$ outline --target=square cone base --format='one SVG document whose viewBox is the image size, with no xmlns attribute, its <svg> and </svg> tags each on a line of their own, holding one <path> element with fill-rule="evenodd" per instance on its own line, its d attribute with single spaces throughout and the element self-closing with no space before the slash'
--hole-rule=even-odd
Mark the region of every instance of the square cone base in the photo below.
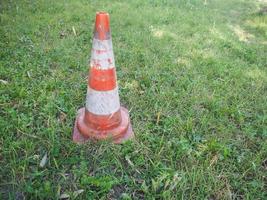
<svg viewBox="0 0 267 200">
<path fill-rule="evenodd" d="M 93 141 L 97 141 L 97 139 L 96 138 L 84 136 L 79 130 L 77 126 L 77 121 L 80 115 L 83 115 L 85 111 L 85 108 L 82 108 L 78 110 L 78 113 L 75 122 L 73 130 L 73 135 L 72 135 L 74 143 L 82 144 L 89 140 Z M 112 141 L 116 144 L 119 144 L 124 142 L 126 141 L 134 138 L 134 135 L 130 121 L 129 120 L 129 124 L 127 129 L 125 133 L 120 136 L 119 138 L 113 139 L 111 137 Z M 121 111 L 123 112 L 127 112 L 127 116 L 128 114 L 128 112 L 126 108 L 122 107 Z"/>
</svg>

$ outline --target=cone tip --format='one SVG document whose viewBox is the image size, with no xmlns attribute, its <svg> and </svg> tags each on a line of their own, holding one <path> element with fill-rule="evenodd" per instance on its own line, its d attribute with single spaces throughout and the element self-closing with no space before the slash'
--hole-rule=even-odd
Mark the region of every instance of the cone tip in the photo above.
<svg viewBox="0 0 267 200">
<path fill-rule="evenodd" d="M 98 11 L 100 12 L 96 12 L 95 30 L 95 38 L 102 40 L 110 38 L 110 34 L 109 19 L 109 14 L 107 12 L 103 11 Z"/>
<path fill-rule="evenodd" d="M 100 11 L 96 12 L 97 17 L 98 16 L 101 15 L 105 15 L 109 16 L 109 13 L 104 11 Z"/>
<path fill-rule="evenodd" d="M 100 11 L 96 12 L 96 23 L 100 23 L 109 24 L 109 14 L 107 12 L 103 11 Z"/>
</svg>

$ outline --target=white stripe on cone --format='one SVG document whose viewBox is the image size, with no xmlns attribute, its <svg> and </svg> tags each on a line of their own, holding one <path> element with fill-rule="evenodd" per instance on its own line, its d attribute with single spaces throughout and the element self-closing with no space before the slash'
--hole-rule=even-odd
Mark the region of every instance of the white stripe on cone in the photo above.
<svg viewBox="0 0 267 200">
<path fill-rule="evenodd" d="M 113 50 L 112 45 L 112 41 L 111 39 L 107 40 L 99 40 L 94 38 L 93 41 L 93 47 L 91 53 L 91 57 L 90 66 L 93 67 L 98 67 L 102 69 L 109 69 L 114 67 L 115 65 Z"/>
<path fill-rule="evenodd" d="M 113 59 L 107 59 L 103 60 L 91 59 L 90 66 L 93 67 L 97 67 L 97 68 L 105 70 L 105 69 L 109 69 L 114 68 L 115 64 Z"/>
<path fill-rule="evenodd" d="M 112 47 L 112 41 L 111 39 L 103 40 L 99 40 L 95 38 L 93 38 L 93 49 L 98 50 L 110 50 L 114 49 Z"/>
<path fill-rule="evenodd" d="M 90 112 L 97 115 L 108 115 L 112 114 L 116 112 L 120 109 L 120 104 L 118 91 L 118 87 L 115 88 L 115 89 L 107 91 L 97 91 L 89 87 L 88 87 L 87 91 L 86 104 L 86 109 Z"/>
</svg>

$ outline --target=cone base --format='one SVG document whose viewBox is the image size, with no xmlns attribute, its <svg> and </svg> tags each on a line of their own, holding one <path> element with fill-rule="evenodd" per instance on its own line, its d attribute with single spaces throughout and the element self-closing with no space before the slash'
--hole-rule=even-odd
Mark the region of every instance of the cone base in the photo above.
<svg viewBox="0 0 267 200">
<path fill-rule="evenodd" d="M 134 138 L 134 135 L 131 124 L 129 120 L 129 116 L 127 108 L 121 107 L 122 122 L 121 123 L 118 127 L 114 128 L 115 129 L 100 131 L 102 130 L 95 130 L 89 127 L 85 124 L 83 120 L 84 118 L 85 108 L 82 108 L 78 110 L 77 118 L 76 118 L 73 130 L 73 140 L 75 143 L 82 144 L 89 140 L 93 141 L 111 139 L 115 144 L 119 144 L 124 142 L 130 139 Z"/>
</svg>

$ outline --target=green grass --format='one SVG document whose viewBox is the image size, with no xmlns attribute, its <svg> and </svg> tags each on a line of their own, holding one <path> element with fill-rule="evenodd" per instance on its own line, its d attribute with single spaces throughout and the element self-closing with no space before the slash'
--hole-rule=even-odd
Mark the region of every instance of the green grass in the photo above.
<svg viewBox="0 0 267 200">
<path fill-rule="evenodd" d="M 267 193 L 267 19 L 266 12 L 258 12 L 267 5 L 262 1 L 250 0 L 202 0 L 112 1 L 59 0 L 55 1 L 11 0 L 1 0 L 0 5 L 0 131 L 0 199 L 58 199 L 62 194 L 78 199 L 267 199 Z M 85 104 L 86 82 L 95 11 L 104 10 L 110 13 L 113 42 L 120 92 L 121 103 L 129 108 L 136 139 L 121 145 L 114 145 L 107 142 L 79 145 L 73 144 L 71 137 L 73 124 L 77 109 Z M 46 152 L 49 160 L 44 167 L 38 166 Z M 73 26 L 77 34 L 73 34 Z"/>
</svg>

